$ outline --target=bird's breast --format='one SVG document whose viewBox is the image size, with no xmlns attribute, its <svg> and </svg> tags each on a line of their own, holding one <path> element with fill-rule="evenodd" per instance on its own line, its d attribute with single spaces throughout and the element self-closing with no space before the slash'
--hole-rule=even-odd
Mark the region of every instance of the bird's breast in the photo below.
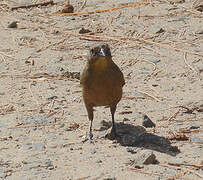
<svg viewBox="0 0 203 180">
<path fill-rule="evenodd" d="M 97 73 L 104 72 L 107 68 L 108 70 L 109 63 L 107 59 L 105 58 L 100 57 L 100 58 L 97 59 L 95 63 L 94 61 L 94 65 L 93 63 L 92 67 L 93 65 L 92 69 L 94 69 L 95 73 L 99 72 Z"/>
</svg>

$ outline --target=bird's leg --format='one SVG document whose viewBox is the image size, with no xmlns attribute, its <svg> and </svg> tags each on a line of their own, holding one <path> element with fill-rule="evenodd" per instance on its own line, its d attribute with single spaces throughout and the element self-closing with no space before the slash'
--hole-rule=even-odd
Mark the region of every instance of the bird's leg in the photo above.
<svg viewBox="0 0 203 180">
<path fill-rule="evenodd" d="M 88 138 L 90 140 L 92 140 L 93 136 L 92 131 L 93 115 L 93 107 L 88 105 L 87 104 L 86 109 L 87 107 L 88 117 L 90 121 L 89 131 Z"/>
<path fill-rule="evenodd" d="M 112 127 L 110 135 L 110 139 L 112 139 L 112 140 L 116 138 L 116 130 L 115 125 L 114 116 L 116 109 L 116 105 L 112 106 L 111 105 L 110 109 L 112 117 Z"/>
</svg>

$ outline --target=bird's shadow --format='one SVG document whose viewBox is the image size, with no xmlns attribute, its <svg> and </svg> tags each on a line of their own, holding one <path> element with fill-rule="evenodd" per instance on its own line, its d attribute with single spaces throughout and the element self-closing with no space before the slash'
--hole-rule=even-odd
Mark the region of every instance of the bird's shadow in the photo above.
<svg viewBox="0 0 203 180">
<path fill-rule="evenodd" d="M 146 132 L 146 129 L 142 126 L 136 126 L 129 124 L 120 123 L 117 123 L 115 124 L 116 128 L 117 136 L 116 138 L 117 142 L 121 144 L 122 146 L 141 147 L 145 147 L 143 148 L 149 149 L 168 154 L 172 156 L 176 156 L 180 151 L 177 146 L 172 146 L 170 141 L 166 138 L 162 136 L 160 136 L 150 133 Z M 111 123 L 105 123 L 106 127 L 108 124 L 108 129 L 105 134 L 105 137 L 109 138 L 111 128 L 109 128 L 109 124 Z"/>
</svg>

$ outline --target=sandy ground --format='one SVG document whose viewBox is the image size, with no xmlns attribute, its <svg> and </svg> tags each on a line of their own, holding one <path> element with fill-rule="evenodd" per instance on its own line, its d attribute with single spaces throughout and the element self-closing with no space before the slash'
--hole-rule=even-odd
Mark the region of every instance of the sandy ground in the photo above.
<svg viewBox="0 0 203 180">
<path fill-rule="evenodd" d="M 46 179 L 74 179 L 119 179 L 148 179 L 152 180 L 169 179 L 201 179 L 203 175 L 203 130 L 203 38 L 203 16 L 201 9 L 197 9 L 192 0 L 152 0 L 150 4 L 137 7 L 131 7 L 87 15 L 59 16 L 50 16 L 64 6 L 64 1 L 54 1 L 58 4 L 11 11 L 8 8 L 25 3 L 35 3 L 40 1 L 0 0 L 0 124 L 0 178 L 11 180 Z M 115 118 L 123 138 L 113 141 L 102 137 L 110 130 L 104 125 L 111 121 L 109 109 L 101 107 L 96 109 L 94 123 L 94 143 L 87 142 L 83 143 L 82 139 L 88 130 L 89 124 L 86 111 L 81 96 L 81 87 L 77 78 L 70 75 L 81 71 L 86 63 L 86 55 L 90 47 L 97 41 L 105 40 L 110 45 L 114 61 L 123 71 L 126 83 L 122 100 L 118 105 Z M 71 1 L 76 13 L 82 6 L 81 12 L 98 10 L 125 5 L 136 1 L 90 0 L 82 7 L 84 1 Z M 156 124 L 155 128 L 142 128 L 143 114 L 145 114 Z M 156 156 L 156 161 L 147 165 L 142 164 L 143 153 L 147 156 L 152 153 Z M 92 32 L 91 37 L 79 36 L 78 32 L 83 28 L 88 29 Z M 140 131 L 145 134 L 145 139 L 133 140 L 135 131 L 139 137 Z M 12 21 L 18 21 L 18 28 L 7 28 Z"/>
</svg>

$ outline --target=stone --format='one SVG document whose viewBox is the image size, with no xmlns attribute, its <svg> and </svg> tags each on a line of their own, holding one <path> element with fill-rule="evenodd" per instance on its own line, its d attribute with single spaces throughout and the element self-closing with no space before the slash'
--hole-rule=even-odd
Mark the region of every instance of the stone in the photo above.
<svg viewBox="0 0 203 180">
<path fill-rule="evenodd" d="M 195 129 L 199 129 L 201 127 L 198 125 L 193 125 L 189 127 L 190 130 Z"/>
<path fill-rule="evenodd" d="M 197 29 L 195 33 L 198 34 L 203 34 L 203 29 L 198 29 L 198 31 Z"/>
<path fill-rule="evenodd" d="M 79 35 L 80 34 L 90 33 L 91 31 L 88 29 L 86 29 L 82 27 L 79 31 Z"/>
<path fill-rule="evenodd" d="M 92 149 L 91 152 L 91 154 L 95 154 L 96 153 L 96 149 Z"/>
<path fill-rule="evenodd" d="M 102 160 L 98 159 L 100 160 L 96 160 L 96 163 L 102 163 Z"/>
<path fill-rule="evenodd" d="M 134 166 L 132 167 L 139 165 L 143 165 L 156 164 L 157 162 L 156 157 L 152 151 L 151 151 L 145 150 L 147 151 L 144 151 L 135 158 L 132 162 L 131 166 Z"/>
<path fill-rule="evenodd" d="M 66 71 L 63 73 L 63 77 L 64 76 L 68 78 L 71 78 L 80 80 L 80 72 L 75 72 Z"/>
<path fill-rule="evenodd" d="M 143 122 L 142 120 L 142 125 L 147 128 L 155 127 L 156 126 L 155 123 L 153 123 L 149 117 L 145 114 L 144 114 L 142 118 Z"/>
<path fill-rule="evenodd" d="M 67 5 L 66 4 L 62 10 L 61 8 L 61 12 L 64 13 L 73 13 L 74 11 L 74 7 L 72 5 L 68 4 Z"/>
<path fill-rule="evenodd" d="M 139 148 L 135 147 L 128 147 L 127 146 L 126 151 L 131 153 L 133 154 L 136 154 L 138 152 Z"/>
<path fill-rule="evenodd" d="M 17 28 L 17 22 L 15 21 L 13 22 L 8 25 L 8 28 Z"/>
<path fill-rule="evenodd" d="M 155 33 L 162 33 L 166 31 L 162 28 L 161 28 Z"/>
<path fill-rule="evenodd" d="M 151 33 L 156 34 L 165 32 L 165 31 L 162 27 L 155 25 L 156 26 L 151 26 L 149 30 Z"/>
<path fill-rule="evenodd" d="M 116 180 L 116 178 L 114 177 L 106 177 L 108 178 L 104 178 L 104 180 Z"/>
<path fill-rule="evenodd" d="M 203 72 L 203 64 L 202 64 L 198 66 L 197 67 L 197 68 L 200 73 Z"/>
</svg>

